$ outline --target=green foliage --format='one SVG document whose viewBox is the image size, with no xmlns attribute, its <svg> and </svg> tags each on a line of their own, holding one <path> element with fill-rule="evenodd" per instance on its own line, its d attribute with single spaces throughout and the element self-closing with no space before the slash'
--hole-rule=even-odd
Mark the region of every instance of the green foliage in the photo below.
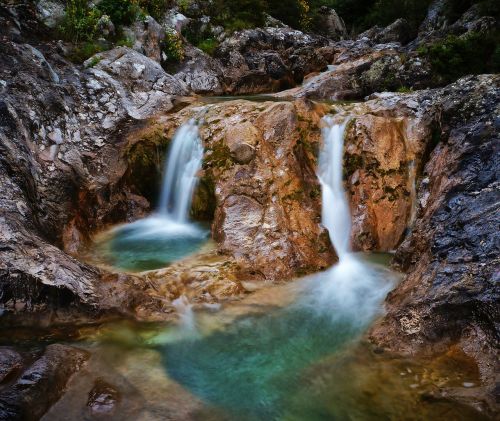
<svg viewBox="0 0 500 421">
<path fill-rule="evenodd" d="M 168 8 L 172 7 L 172 0 L 139 0 L 139 6 L 148 14 L 158 21 L 163 17 Z"/>
<path fill-rule="evenodd" d="M 116 25 L 128 25 L 134 22 L 140 14 L 141 10 L 140 6 L 136 0 L 102 0 L 98 3 L 97 7 L 102 13 L 108 15 L 111 19 L 112 22 Z"/>
<path fill-rule="evenodd" d="M 309 29 L 311 19 L 310 12 L 310 4 L 305 0 L 293 0 L 285 2 L 282 0 L 267 0 L 267 13 L 277 19 L 294 28 Z"/>
<path fill-rule="evenodd" d="M 131 48 L 133 47 L 133 40 L 129 38 L 121 38 L 123 39 L 119 39 L 116 43 L 116 46 L 123 46 Z"/>
<path fill-rule="evenodd" d="M 399 18 L 405 18 L 416 35 L 419 26 L 425 17 L 431 0 L 377 0 L 369 12 L 367 16 L 366 22 L 369 26 L 374 25 L 386 26 L 393 22 Z"/>
<path fill-rule="evenodd" d="M 81 63 L 96 54 L 105 50 L 102 45 L 93 41 L 85 41 L 87 42 L 80 43 L 76 45 L 71 53 L 69 59 L 75 62 Z M 91 67 L 97 64 L 98 63 L 94 63 Z"/>
<path fill-rule="evenodd" d="M 211 38 L 209 38 L 200 42 L 197 46 L 200 49 L 209 55 L 213 55 L 214 52 L 218 45 L 218 43 L 215 39 Z"/>
<path fill-rule="evenodd" d="M 396 90 L 398 91 L 396 92 L 401 93 L 409 93 L 413 92 L 413 89 L 410 87 L 402 86 Z"/>
<path fill-rule="evenodd" d="M 59 29 L 63 38 L 76 43 L 83 41 L 88 41 L 93 40 L 96 34 L 98 21 L 101 16 L 101 12 L 97 9 L 93 7 L 89 7 L 87 0 L 68 0 L 66 6 L 64 19 Z"/>
<path fill-rule="evenodd" d="M 173 30 L 168 30 L 162 45 L 162 49 L 167 57 L 167 63 L 176 63 L 182 61 L 184 58 L 184 50 L 181 37 Z"/>
<path fill-rule="evenodd" d="M 100 56 L 95 55 L 90 61 L 88 65 L 88 67 L 92 68 L 93 67 L 97 65 L 102 59 Z"/>
<path fill-rule="evenodd" d="M 451 82 L 464 75 L 470 74 L 493 73 L 500 71 L 499 60 L 499 32 L 489 34 L 473 33 L 466 36 L 459 37 L 451 35 L 444 40 L 419 48 L 418 53 L 426 57 L 430 60 L 433 71 L 440 80 L 444 82 Z"/>
</svg>

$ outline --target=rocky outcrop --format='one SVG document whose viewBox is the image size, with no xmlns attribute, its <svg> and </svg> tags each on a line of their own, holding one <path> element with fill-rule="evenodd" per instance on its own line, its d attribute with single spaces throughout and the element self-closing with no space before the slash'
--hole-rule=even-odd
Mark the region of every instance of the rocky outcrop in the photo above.
<svg viewBox="0 0 500 421">
<path fill-rule="evenodd" d="M 337 13 L 334 9 L 329 8 L 325 6 L 319 8 L 317 15 L 319 16 L 315 19 L 314 26 L 314 31 L 330 39 L 339 40 L 347 38 L 347 29 L 343 20 Z"/>
<path fill-rule="evenodd" d="M 131 28 L 125 28 L 124 32 L 127 38 L 133 42 L 132 48 L 138 52 L 159 63 L 162 61 L 162 51 L 161 49 L 162 43 L 165 38 L 165 30 L 155 19 L 150 16 L 146 16 L 143 20 L 136 21 Z"/>
<path fill-rule="evenodd" d="M 224 69 L 226 92 L 230 94 L 249 94 L 276 91 L 292 87 L 301 82 L 305 75 L 309 73 L 325 70 L 333 57 L 333 51 L 328 47 L 329 41 L 322 37 L 305 34 L 299 31 L 288 28 L 265 28 L 240 31 L 225 39 L 215 52 L 215 56 L 220 62 Z"/>
<path fill-rule="evenodd" d="M 442 392 L 458 399 L 469 401 L 483 411 L 494 406 L 494 374 L 497 362 L 498 333 L 496 329 L 499 319 L 498 307 L 499 293 L 497 278 L 498 258 L 498 218 L 500 198 L 498 191 L 498 130 L 499 78 L 495 76 L 477 76 L 463 79 L 452 85 L 436 92 L 434 98 L 440 109 L 439 131 L 423 173 L 418 191 L 418 208 L 417 219 L 409 235 L 397 251 L 395 261 L 406 273 L 404 280 L 389 296 L 387 302 L 388 315 L 371 331 L 372 339 L 390 350 L 411 354 L 440 352 L 453 344 L 458 344 L 463 351 L 477 361 L 483 384 L 462 396 L 460 390 Z"/>
<path fill-rule="evenodd" d="M 396 42 L 404 45 L 412 39 L 411 29 L 408 23 L 405 19 L 400 18 L 384 28 L 376 26 L 362 33 L 358 37 L 358 39 L 368 39 L 375 43 L 382 44 Z"/>
<path fill-rule="evenodd" d="M 201 179 L 213 186 L 213 193 L 216 204 L 212 232 L 220 251 L 234 258 L 241 271 L 257 279 L 281 279 L 327 267 L 332 260 L 333 256 L 326 231 L 320 225 L 319 185 L 315 173 L 315 163 L 320 141 L 319 121 L 324 112 L 323 107 L 316 107 L 306 102 L 275 102 L 253 103 L 246 101 L 233 101 L 225 103 L 208 105 L 202 109 L 198 106 L 183 110 L 165 123 L 173 128 L 191 116 L 204 119 L 200 132 L 206 151 Z"/>
<path fill-rule="evenodd" d="M 483 9 L 480 4 L 474 4 L 460 16 L 454 17 L 449 15 L 449 9 L 453 9 L 446 0 L 436 0 L 430 5 L 426 19 L 421 24 L 417 38 L 411 44 L 412 48 L 421 45 L 429 44 L 444 39 L 449 35 L 460 36 L 465 36 L 471 33 L 479 33 L 485 35 L 491 34 L 498 30 L 498 24 L 496 20 L 493 16 L 484 16 Z M 458 5 L 457 9 L 461 8 Z M 465 2 L 462 7 L 466 5 Z"/>
<path fill-rule="evenodd" d="M 2 291 L 3 322 L 8 323 L 9 314 L 48 311 L 49 317 L 55 317 L 54 308 L 64 314 L 64 309 L 79 306 L 86 311 L 98 310 L 103 299 L 98 289 L 106 289 L 116 276 L 104 276 L 101 271 L 78 261 L 62 251 L 63 246 L 74 252 L 94 227 L 88 226 L 82 231 L 81 203 L 102 203 L 101 215 L 105 213 L 109 218 L 97 219 L 92 212 L 86 222 L 104 224 L 122 219 L 124 215 L 142 211 L 128 188 L 112 190 L 111 186 L 126 173 L 126 159 L 120 153 L 120 133 L 127 125 L 173 107 L 175 97 L 188 92 L 184 84 L 164 72 L 158 63 L 130 49 L 122 48 L 105 53 L 85 70 L 71 65 L 60 56 L 55 43 L 27 44 L 23 34 L 36 35 L 36 29 L 28 31 L 34 21 L 27 18 L 23 21 L 22 32 L 15 32 L 12 12 L 2 14 L 2 40 L 0 47 L 1 98 L 0 103 L 0 227 L 0 280 Z M 125 305 L 104 297 L 104 308 L 126 309 Z M 121 278 L 120 284 L 126 288 L 138 280 Z M 123 299 L 134 302 L 137 290 L 134 294 Z M 34 12 L 22 9 L 27 14 Z"/>
<path fill-rule="evenodd" d="M 13 384 L 0 391 L 0 420 L 38 420 L 62 394 L 67 382 L 74 373 L 78 371 L 88 356 L 86 352 L 73 347 L 57 344 L 48 345 L 43 355 L 27 368 Z"/>
<path fill-rule="evenodd" d="M 181 81 L 192 91 L 198 94 L 213 95 L 220 95 L 224 93 L 224 87 L 223 82 L 224 78 L 222 69 L 218 61 L 204 53 L 200 49 L 186 44 L 184 51 L 185 57 L 181 64 L 172 67 L 172 72 L 175 78 Z"/>
<path fill-rule="evenodd" d="M 275 96 L 284 97 L 306 98 L 318 100 L 360 100 L 375 92 L 396 91 L 402 89 L 419 89 L 428 87 L 433 85 L 429 63 L 414 53 L 409 53 L 397 43 L 373 45 L 369 40 L 362 39 L 355 41 L 345 41 L 335 44 L 335 57 L 332 68 L 314 77 L 308 78 L 300 87 L 280 92 Z"/>
</svg>

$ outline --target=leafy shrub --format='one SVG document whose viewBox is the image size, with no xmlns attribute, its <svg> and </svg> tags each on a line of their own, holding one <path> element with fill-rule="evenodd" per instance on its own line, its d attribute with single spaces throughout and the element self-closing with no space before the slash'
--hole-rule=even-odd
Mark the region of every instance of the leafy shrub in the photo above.
<svg viewBox="0 0 500 421">
<path fill-rule="evenodd" d="M 282 0 L 268 0 L 267 5 L 267 13 L 279 20 L 292 27 L 297 28 L 307 29 L 310 21 L 310 4 L 305 0 L 293 0 L 286 2 Z"/>
<path fill-rule="evenodd" d="M 116 25 L 128 25 L 134 22 L 141 13 L 141 9 L 138 2 L 135 0 L 101 0 L 98 4 L 98 9 L 104 14 L 108 15 L 111 19 L 112 22 Z"/>
<path fill-rule="evenodd" d="M 433 71 L 439 79 L 444 82 L 451 82 L 462 76 L 469 74 L 494 73 L 500 71 L 499 62 L 500 51 L 498 46 L 500 37 L 498 32 L 489 34 L 473 33 L 466 36 L 459 37 L 451 35 L 444 40 L 419 48 L 418 53 L 428 58 L 430 61 Z"/>
<path fill-rule="evenodd" d="M 168 8 L 172 7 L 172 0 L 139 0 L 139 6 L 157 21 L 161 20 L 161 19 Z"/>
<path fill-rule="evenodd" d="M 182 61 L 184 58 L 184 50 L 181 37 L 173 30 L 168 30 L 170 31 L 166 31 L 166 35 L 162 47 L 163 51 L 167 57 L 167 63 L 174 63 Z"/>
<path fill-rule="evenodd" d="M 83 41 L 89 41 L 95 38 L 97 30 L 97 26 L 101 13 L 99 10 L 93 7 L 89 7 L 87 0 L 68 0 L 65 11 L 65 16 L 59 29 L 63 38 L 76 43 Z"/>
<path fill-rule="evenodd" d="M 81 63 L 96 54 L 105 50 L 102 45 L 93 41 L 87 41 L 82 43 L 77 44 L 73 49 L 69 57 L 73 62 Z"/>
<path fill-rule="evenodd" d="M 204 52 L 209 55 L 213 55 L 214 52 L 218 45 L 218 41 L 212 38 L 209 38 L 202 41 L 196 45 L 196 46 Z"/>
</svg>

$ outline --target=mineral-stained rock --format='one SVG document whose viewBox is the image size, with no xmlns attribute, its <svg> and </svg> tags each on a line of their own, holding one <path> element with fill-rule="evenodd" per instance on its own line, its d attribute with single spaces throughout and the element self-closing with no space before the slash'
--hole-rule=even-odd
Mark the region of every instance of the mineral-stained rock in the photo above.
<svg viewBox="0 0 500 421">
<path fill-rule="evenodd" d="M 44 43 L 34 46 L 26 43 L 24 37 L 36 35 L 38 26 L 33 18 L 23 18 L 22 32 L 15 35 L 8 29 L 14 19 L 12 12 L 0 13 L 0 71 L 2 75 L 2 95 L 0 106 L 0 270 L 2 323 L 12 322 L 9 315 L 47 311 L 48 318 L 61 317 L 66 309 L 81 310 L 89 314 L 98 310 L 100 300 L 109 301 L 103 307 L 109 310 L 111 301 L 97 293 L 97 285 L 101 288 L 102 271 L 78 261 L 62 251 L 63 245 L 74 252 L 87 240 L 94 223 L 106 224 L 141 211 L 132 209 L 149 203 L 139 200 L 129 200 L 135 196 L 128 188 L 109 189 L 109 185 L 118 182 L 127 170 L 127 159 L 119 150 L 128 146 L 120 141 L 120 131 L 132 122 L 147 118 L 157 112 L 172 108 L 173 96 L 188 93 L 183 83 L 165 73 L 158 63 L 130 49 L 122 48 L 104 53 L 99 63 L 87 70 L 76 67 L 63 59 L 54 44 Z M 98 205 L 84 210 L 78 206 L 84 203 Z M 131 284 L 123 279 L 119 286 L 125 286 Z M 123 307 L 115 302 L 115 310 Z M 104 213 L 106 218 L 96 218 Z"/>
<path fill-rule="evenodd" d="M 43 355 L 37 360 L 17 379 L 15 383 L 0 392 L 0 420 L 38 420 L 61 395 L 67 382 L 73 373 L 78 371 L 88 356 L 86 352 L 73 347 L 57 344 L 48 345 Z"/>
<path fill-rule="evenodd" d="M 216 204 L 212 233 L 220 251 L 234 258 L 242 271 L 261 279 L 281 279 L 328 266 L 334 256 L 325 231 L 320 225 L 319 186 L 315 173 L 316 154 L 320 143 L 319 122 L 325 108 L 306 102 L 276 102 L 254 103 L 242 100 L 206 106 L 200 133 L 206 149 L 203 178 L 209 178 L 213 184 Z M 183 110 L 175 117 L 179 122 L 200 111 L 198 106 Z M 170 126 L 176 121 L 169 121 Z"/>
</svg>

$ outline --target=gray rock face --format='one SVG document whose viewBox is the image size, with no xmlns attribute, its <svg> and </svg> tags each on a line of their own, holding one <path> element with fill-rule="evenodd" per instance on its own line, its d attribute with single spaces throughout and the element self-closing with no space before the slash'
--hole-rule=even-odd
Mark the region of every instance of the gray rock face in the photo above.
<svg viewBox="0 0 500 421">
<path fill-rule="evenodd" d="M 180 81 L 188 87 L 194 92 L 200 94 L 206 94 L 219 95 L 223 93 L 223 73 L 219 62 L 195 47 L 187 45 L 185 49 L 185 60 L 178 66 L 174 68 L 174 77 Z"/>
<path fill-rule="evenodd" d="M 326 37 L 335 40 L 339 40 L 347 38 L 347 30 L 345 24 L 343 20 L 337 13 L 334 9 L 329 8 L 325 6 L 322 6 L 319 11 L 319 17 L 314 30 L 322 35 Z"/>
<path fill-rule="evenodd" d="M 294 86 L 302 81 L 303 77 L 309 73 L 324 70 L 333 58 L 333 50 L 328 48 L 329 42 L 326 38 L 305 34 L 299 31 L 288 28 L 265 28 L 240 31 L 235 33 L 224 41 L 216 50 L 215 55 L 224 69 L 226 92 L 233 94 L 259 93 L 279 90 Z"/>
<path fill-rule="evenodd" d="M 36 5 L 37 10 L 37 14 L 41 21 L 48 27 L 54 29 L 61 23 L 64 16 L 65 9 L 65 5 L 62 1 L 44 0 L 39 0 Z"/>
<path fill-rule="evenodd" d="M 302 98 L 339 100 L 346 99 L 351 100 L 362 99 L 375 92 L 395 91 L 402 87 L 418 89 L 433 86 L 429 63 L 420 58 L 416 54 L 408 52 L 397 43 L 381 44 L 373 45 L 367 40 L 362 39 L 354 41 L 344 41 L 335 45 L 336 54 L 333 68 L 305 81 L 301 87 L 280 92 L 277 96 Z"/>
<path fill-rule="evenodd" d="M 150 16 L 148 16 L 143 20 L 137 21 L 128 32 L 130 34 L 133 41 L 133 49 L 151 59 L 159 63 L 161 62 L 161 44 L 165 37 L 165 31 L 161 25 L 156 20 Z"/>
<path fill-rule="evenodd" d="M 358 39 L 368 38 L 373 42 L 382 44 L 386 43 L 397 42 L 403 45 L 407 43 L 411 40 L 411 31 L 408 23 L 405 19 L 399 18 L 391 24 L 384 28 L 377 26 L 375 26 L 362 33 L 358 37 Z"/>
<path fill-rule="evenodd" d="M 93 67 L 89 69 L 89 73 L 96 77 L 95 81 L 91 81 L 86 84 L 97 93 L 105 89 L 100 81 L 104 81 L 111 85 L 119 96 L 121 105 L 131 118 L 142 119 L 152 115 L 160 110 L 172 108 L 172 95 L 186 95 L 190 92 L 185 84 L 164 71 L 160 64 L 134 50 L 124 47 L 120 47 L 98 54 L 99 62 Z M 113 121 L 106 121 L 102 124 L 111 125 Z M 91 58 L 84 64 L 89 65 L 93 59 Z"/>
<path fill-rule="evenodd" d="M 149 118 L 154 114 L 172 108 L 174 96 L 189 93 L 185 84 L 165 73 L 158 63 L 129 48 L 121 48 L 104 53 L 99 63 L 87 70 L 75 68 L 60 57 L 54 44 L 29 45 L 21 35 L 12 35 L 10 14 L 0 16 L 3 40 L 0 44 L 0 72 L 2 76 L 0 110 L 0 269 L 1 306 L 4 313 L 1 323 L 9 323 L 9 315 L 57 310 L 54 316 L 64 318 L 65 309 L 76 307 L 85 312 L 122 305 L 97 292 L 100 287 L 109 288 L 102 280 L 106 276 L 112 285 L 114 278 L 72 258 L 61 249 L 76 250 L 87 234 L 79 230 L 81 201 L 100 202 L 107 210 L 103 213 L 119 219 L 133 216 L 137 202 L 129 199 L 133 196 L 127 188 L 110 189 L 110 184 L 118 183 L 126 171 L 126 160 L 121 152 L 120 131 L 132 121 Z M 126 288 L 130 278 L 124 277 L 120 283 Z M 21 26 L 30 35 L 37 32 Z M 91 219 L 103 221 L 91 213 Z M 25 24 L 35 21 L 24 19 Z"/>
<path fill-rule="evenodd" d="M 485 389 L 478 389 L 469 396 L 475 406 L 485 411 L 494 407 L 495 369 L 497 362 L 498 332 L 496 326 L 500 319 L 498 304 L 500 297 L 498 278 L 500 196 L 498 182 L 500 173 L 498 123 L 500 93 L 498 76 L 485 75 L 465 78 L 443 89 L 435 91 L 427 100 L 434 101 L 440 106 L 440 126 L 435 129 L 434 142 L 428 147 L 429 158 L 422 175 L 418 192 L 418 206 L 417 219 L 408 237 L 397 250 L 396 261 L 406 273 L 404 280 L 389 296 L 387 302 L 388 314 L 372 331 L 373 340 L 389 349 L 412 354 L 424 351 L 431 353 L 455 344 L 477 361 Z"/>
<path fill-rule="evenodd" d="M 5 347 L 0 347 L 0 384 L 7 382 L 11 377 L 15 376 L 16 372 L 20 370 L 22 366 L 23 361 L 22 357 L 18 352 L 11 348 Z"/>
</svg>

